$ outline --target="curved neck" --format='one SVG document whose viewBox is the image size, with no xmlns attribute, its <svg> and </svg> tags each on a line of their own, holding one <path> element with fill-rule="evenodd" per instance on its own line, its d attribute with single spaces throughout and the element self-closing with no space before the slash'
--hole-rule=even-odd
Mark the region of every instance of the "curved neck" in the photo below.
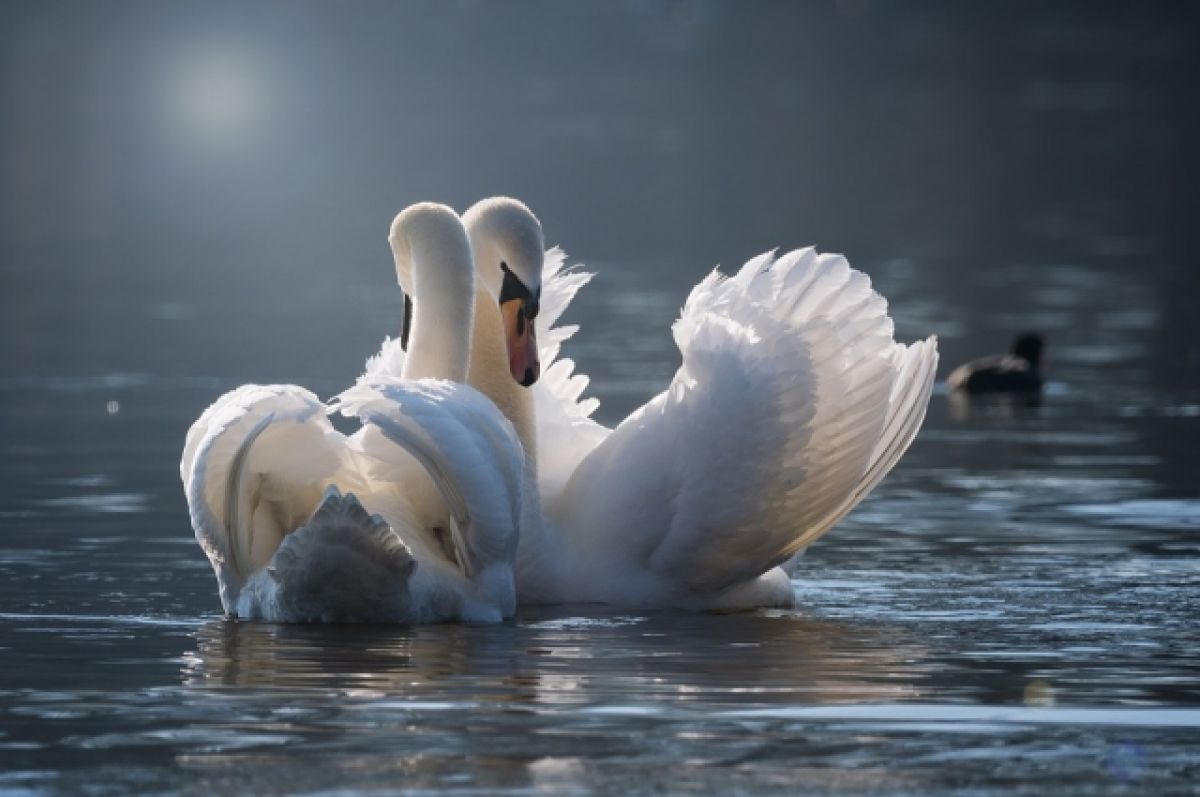
<svg viewBox="0 0 1200 797">
<path fill-rule="evenodd" d="M 443 206 L 423 204 L 404 210 L 393 224 L 390 239 L 402 288 L 412 297 L 413 313 L 408 347 L 402 376 L 406 379 L 434 378 L 460 382 L 466 382 L 470 360 L 473 322 L 475 313 L 474 267 L 469 241 L 456 213 Z"/>
<path fill-rule="evenodd" d="M 518 594 L 537 601 L 559 594 L 557 580 L 558 543 L 543 518 L 538 475 L 535 409 L 532 389 L 520 386 L 511 376 L 503 331 L 503 322 L 497 300 L 482 286 L 476 294 L 474 327 L 468 383 L 487 396 L 512 423 L 525 452 L 523 506 L 517 563 Z"/>
<path fill-rule="evenodd" d="M 511 377 L 501 314 L 496 300 L 485 288 L 479 288 L 476 294 L 470 364 L 467 382 L 488 397 L 512 423 L 526 453 L 527 469 L 531 466 L 536 474 L 536 434 L 534 408 L 531 388 L 522 387 Z"/>
</svg>

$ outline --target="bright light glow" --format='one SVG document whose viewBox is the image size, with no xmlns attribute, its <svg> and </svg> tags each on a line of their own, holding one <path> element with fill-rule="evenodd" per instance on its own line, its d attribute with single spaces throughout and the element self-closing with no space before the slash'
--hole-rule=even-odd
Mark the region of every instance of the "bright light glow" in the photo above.
<svg viewBox="0 0 1200 797">
<path fill-rule="evenodd" d="M 170 88 L 178 122 L 185 127 L 190 136 L 208 145 L 232 143 L 243 139 L 255 131 L 262 119 L 261 107 L 265 97 L 259 71 L 251 58 L 230 48 L 195 51 L 182 61 Z"/>
</svg>

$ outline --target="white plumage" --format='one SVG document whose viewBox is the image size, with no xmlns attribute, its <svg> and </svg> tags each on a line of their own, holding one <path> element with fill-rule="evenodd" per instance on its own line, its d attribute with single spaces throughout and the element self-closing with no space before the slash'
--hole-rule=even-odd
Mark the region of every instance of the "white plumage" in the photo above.
<svg viewBox="0 0 1200 797">
<path fill-rule="evenodd" d="M 684 360 L 668 389 L 634 413 L 584 457 L 560 494 L 544 496 L 548 513 L 565 542 L 562 561 L 574 565 L 562 583 L 572 599 L 620 603 L 731 607 L 792 603 L 790 584 L 775 569 L 828 531 L 888 472 L 915 436 L 927 404 L 937 360 L 933 339 L 906 347 L 895 343 L 884 300 L 841 258 L 806 250 L 753 259 L 730 279 L 713 273 L 693 290 L 673 331 Z"/>
<path fill-rule="evenodd" d="M 467 386 L 441 381 L 384 379 L 355 387 L 343 397 L 344 410 L 364 421 L 364 428 L 348 438 L 333 429 L 317 396 L 293 385 L 243 386 L 218 399 L 191 429 L 181 467 L 197 539 L 215 569 L 223 607 L 230 615 L 284 622 L 494 622 L 512 614 L 515 604 L 512 570 L 520 512 L 522 452 L 510 425 L 484 397 Z M 446 500 L 428 501 L 436 489 Z"/>
<path fill-rule="evenodd" d="M 522 522 L 518 586 L 522 603 L 593 601 L 616 605 L 710 609 L 793 604 L 793 591 L 784 566 L 843 517 L 884 477 L 915 438 L 927 406 L 938 360 L 934 338 L 907 346 L 896 343 L 885 300 L 839 255 L 820 255 L 811 249 L 760 255 L 728 279 L 715 272 L 694 288 L 672 332 L 684 360 L 669 387 L 611 431 L 590 420 L 596 401 L 579 399 L 587 381 L 569 360 L 555 361 L 560 345 L 576 328 L 552 326 L 590 275 L 564 269 L 562 252 L 553 248 L 528 272 L 541 270 L 542 312 L 537 321 L 544 377 L 523 399 L 536 411 L 536 433 L 513 417 L 528 451 L 532 449 L 545 520 Z M 479 252 L 498 250 L 510 267 L 519 253 L 480 245 L 480 231 L 496 226 L 471 223 L 500 204 L 511 219 L 516 200 L 487 200 L 465 215 L 482 278 L 496 265 L 481 260 Z M 499 374 L 474 377 L 471 382 L 506 408 Z M 526 224 L 540 237 L 540 224 L 525 208 Z"/>
<path fill-rule="evenodd" d="M 289 622 L 497 622 L 515 611 L 514 559 L 522 513 L 524 453 L 511 425 L 489 400 L 465 384 L 474 294 L 470 247 L 458 216 L 443 206 L 417 205 L 398 215 L 391 238 L 398 265 L 420 282 L 423 314 L 415 319 L 412 343 L 423 351 L 402 375 L 372 374 L 339 397 L 336 409 L 363 422 L 363 428 L 348 438 L 334 429 L 326 416 L 328 409 L 312 392 L 291 385 L 247 385 L 227 393 L 206 410 L 189 431 L 180 467 L 196 536 L 214 568 L 224 609 L 233 616 Z"/>
</svg>

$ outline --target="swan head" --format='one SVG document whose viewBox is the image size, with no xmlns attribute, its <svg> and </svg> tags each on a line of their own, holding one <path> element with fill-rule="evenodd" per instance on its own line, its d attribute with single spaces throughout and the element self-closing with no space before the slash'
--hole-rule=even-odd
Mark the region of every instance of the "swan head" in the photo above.
<svg viewBox="0 0 1200 797">
<path fill-rule="evenodd" d="M 469 349 L 475 297 L 473 257 L 465 229 L 457 213 L 448 206 L 430 202 L 423 202 L 409 206 L 396 216 L 390 227 L 389 240 L 395 262 L 398 281 L 404 293 L 405 306 L 401 334 L 401 347 L 408 351 L 410 334 L 417 314 L 412 297 L 419 296 L 425 317 L 433 321 L 434 326 L 426 330 L 425 351 L 417 354 L 418 360 L 408 359 L 406 368 L 412 363 L 419 373 L 423 367 L 433 367 L 432 373 L 442 373 L 442 367 L 451 363 L 465 367 L 470 358 L 463 352 Z"/>
<path fill-rule="evenodd" d="M 544 237 L 540 221 L 522 202 L 508 197 L 495 197 L 477 202 L 462 217 L 469 236 L 475 262 L 477 284 L 483 287 L 499 305 L 503 322 L 511 376 L 524 387 L 531 386 L 541 374 L 534 326 L 539 309 L 544 251 Z"/>
<path fill-rule="evenodd" d="M 431 202 L 421 202 L 408 206 L 397 215 L 390 226 L 388 239 L 393 253 L 398 281 L 407 296 L 415 294 L 414 246 L 420 248 L 430 261 L 442 264 L 449 278 L 468 291 L 472 290 L 473 274 L 459 265 L 469 253 L 464 245 L 462 222 L 453 209 L 445 205 Z"/>
</svg>

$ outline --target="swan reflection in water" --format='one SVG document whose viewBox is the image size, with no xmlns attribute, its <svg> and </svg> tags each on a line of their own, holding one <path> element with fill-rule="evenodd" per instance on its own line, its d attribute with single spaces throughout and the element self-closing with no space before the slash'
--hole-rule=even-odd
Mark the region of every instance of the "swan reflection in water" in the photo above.
<svg viewBox="0 0 1200 797">
<path fill-rule="evenodd" d="M 196 647 L 184 657 L 183 688 L 220 715 L 241 717 L 242 733 L 287 733 L 289 742 L 275 751 L 254 751 L 254 766 L 278 762 L 308 789 L 371 785 L 431 789 L 472 786 L 487 794 L 513 788 L 523 793 L 665 793 L 691 785 L 706 792 L 731 793 L 754 783 L 825 788 L 876 790 L 912 779 L 889 769 L 884 761 L 860 761 L 849 768 L 836 762 L 850 750 L 873 749 L 874 742 L 864 736 L 743 710 L 812 704 L 891 703 L 927 699 L 925 685 L 937 677 L 937 659 L 911 630 L 880 623 L 849 624 L 774 610 L 725 615 L 653 613 L 606 616 L 598 609 L 576 606 L 522 613 L 515 624 L 398 627 L 276 625 L 216 620 L 195 631 Z M 205 776 L 242 770 L 248 763 L 245 754 L 191 756 L 183 764 Z M 329 756 L 336 750 L 354 750 L 351 756 Z"/>
<path fill-rule="evenodd" d="M 190 687 L 249 687 L 354 690 L 364 698 L 403 698 L 407 700 L 552 705 L 575 704 L 646 704 L 668 699 L 674 704 L 718 704 L 886 702 L 919 699 L 923 683 L 936 668 L 927 649 L 909 630 L 880 624 L 845 624 L 777 610 L 714 616 L 660 613 L 607 616 L 586 607 L 571 607 L 569 615 L 525 612 L 518 623 L 490 627 L 449 625 L 421 627 L 275 625 L 215 620 L 196 631 L 196 649 L 184 656 L 183 683 Z"/>
</svg>

